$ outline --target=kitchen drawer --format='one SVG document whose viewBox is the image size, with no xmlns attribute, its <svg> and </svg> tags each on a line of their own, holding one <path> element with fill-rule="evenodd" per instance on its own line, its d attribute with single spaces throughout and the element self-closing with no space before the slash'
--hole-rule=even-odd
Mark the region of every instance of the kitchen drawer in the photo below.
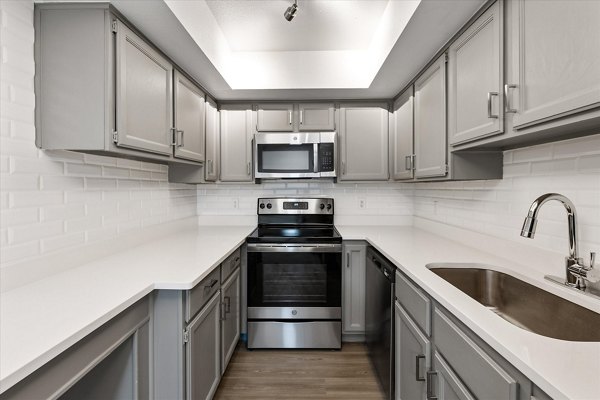
<svg viewBox="0 0 600 400">
<path fill-rule="evenodd" d="M 440 352 L 460 379 L 477 398 L 486 399 L 518 400 L 519 383 L 486 353 L 444 314 L 440 310 L 436 309 L 433 316 L 433 333 L 435 340 L 436 350 Z"/>
<path fill-rule="evenodd" d="M 194 316 L 220 288 L 220 280 L 221 268 L 219 266 L 197 285 L 186 293 L 185 321 L 189 322 Z"/>
<path fill-rule="evenodd" d="M 238 248 L 229 256 L 222 262 L 221 267 L 221 282 L 225 282 L 225 281 L 237 268 L 241 266 L 241 248 Z"/>
<path fill-rule="evenodd" d="M 431 301 L 421 290 L 414 285 L 402 274 L 396 270 L 395 295 L 398 301 L 420 328 L 427 336 L 431 336 Z"/>
</svg>

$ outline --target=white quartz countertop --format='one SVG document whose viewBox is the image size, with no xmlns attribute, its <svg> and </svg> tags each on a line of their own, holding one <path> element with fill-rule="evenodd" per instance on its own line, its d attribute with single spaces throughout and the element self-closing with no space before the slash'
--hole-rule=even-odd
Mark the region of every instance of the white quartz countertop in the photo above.
<svg viewBox="0 0 600 400">
<path fill-rule="evenodd" d="M 366 240 L 383 254 L 438 302 L 452 313 L 506 359 L 532 380 L 539 387 L 554 399 L 600 399 L 600 343 L 570 342 L 540 336 L 517 327 L 499 317 L 426 268 L 428 263 L 480 263 L 489 265 L 499 271 L 508 272 L 527 282 L 600 313 L 600 301 L 547 282 L 534 269 L 519 265 L 509 260 L 413 227 L 351 226 L 336 226 L 344 240 Z"/>
<path fill-rule="evenodd" d="M 59 354 L 155 289 L 191 289 L 205 277 L 242 243 L 256 226 L 188 226 L 178 232 L 131 248 L 15 289 L 0 294 L 0 393 L 4 391 Z"/>
</svg>

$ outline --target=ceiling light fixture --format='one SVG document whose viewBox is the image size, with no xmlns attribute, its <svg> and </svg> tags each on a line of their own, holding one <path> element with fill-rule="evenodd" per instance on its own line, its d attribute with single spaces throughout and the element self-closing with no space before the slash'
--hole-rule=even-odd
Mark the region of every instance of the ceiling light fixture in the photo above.
<svg viewBox="0 0 600 400">
<path fill-rule="evenodd" d="M 284 17 L 286 20 L 291 22 L 295 15 L 298 9 L 297 0 L 294 0 L 294 4 L 292 6 L 288 7 L 284 13 Z"/>
</svg>

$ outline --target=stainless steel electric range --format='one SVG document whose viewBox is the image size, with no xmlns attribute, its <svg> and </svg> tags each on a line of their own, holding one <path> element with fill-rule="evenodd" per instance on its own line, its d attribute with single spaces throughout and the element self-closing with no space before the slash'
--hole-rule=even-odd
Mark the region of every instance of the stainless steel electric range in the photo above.
<svg viewBox="0 0 600 400">
<path fill-rule="evenodd" d="M 318 348 L 341 349 L 341 316 L 342 238 L 333 225 L 334 209 L 334 200 L 330 198 L 260 198 L 257 205 L 258 227 L 247 239 L 248 264 L 247 283 L 248 348 Z"/>
</svg>

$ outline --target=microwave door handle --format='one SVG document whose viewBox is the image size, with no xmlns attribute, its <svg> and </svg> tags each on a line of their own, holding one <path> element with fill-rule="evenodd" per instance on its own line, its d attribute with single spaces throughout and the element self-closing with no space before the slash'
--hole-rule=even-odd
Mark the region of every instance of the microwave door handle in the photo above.
<svg viewBox="0 0 600 400">
<path fill-rule="evenodd" d="M 317 143 L 315 143 L 313 147 L 314 154 L 313 155 L 313 171 L 315 174 L 320 172 L 319 169 L 319 144 Z"/>
</svg>

